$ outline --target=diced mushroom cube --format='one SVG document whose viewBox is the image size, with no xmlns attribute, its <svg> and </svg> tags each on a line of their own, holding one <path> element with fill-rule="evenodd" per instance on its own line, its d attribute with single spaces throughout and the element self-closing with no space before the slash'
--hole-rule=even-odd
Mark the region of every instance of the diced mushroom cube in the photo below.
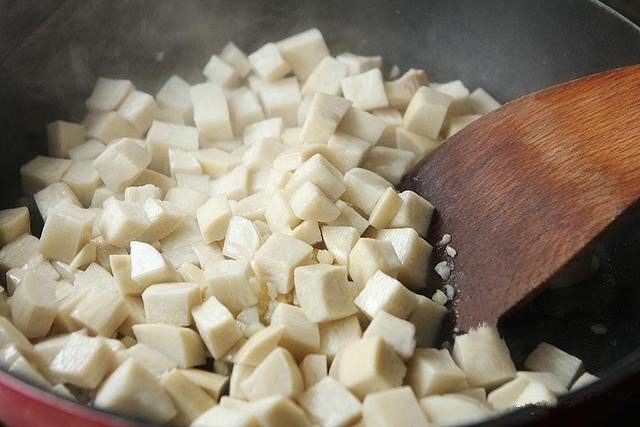
<svg viewBox="0 0 640 427">
<path fill-rule="evenodd" d="M 33 272 L 27 272 L 20 284 L 13 294 L 9 304 L 11 308 L 11 318 L 15 326 L 28 338 L 37 338 L 45 336 L 50 330 L 56 315 L 56 302 L 55 293 L 56 283 L 52 280 Z"/>
<path fill-rule="evenodd" d="M 440 425 L 452 425 L 469 424 L 483 420 L 490 417 L 492 412 L 485 404 L 471 397 L 460 394 L 448 394 L 443 396 L 438 395 L 426 397 L 420 400 L 420 405 L 430 422 Z"/>
<path fill-rule="evenodd" d="M 559 377 L 552 373 L 548 372 L 539 372 L 519 371 L 517 376 L 524 378 L 531 382 L 538 382 L 544 385 L 549 391 L 555 395 L 565 394 L 568 390 L 566 386 Z"/>
<path fill-rule="evenodd" d="M 320 425 L 329 426 L 349 426 L 361 416 L 361 405 L 358 399 L 341 384 L 331 377 L 326 377 L 298 397 L 298 401 L 303 408 L 309 413 L 313 421 Z"/>
<path fill-rule="evenodd" d="M 364 140 L 337 130 L 328 140 L 327 145 L 331 153 L 331 161 L 342 173 L 346 173 L 351 169 L 358 167 L 364 160 L 368 153 L 371 147 L 370 143 Z"/>
<path fill-rule="evenodd" d="M 157 107 L 154 97 L 141 91 L 134 90 L 128 94 L 128 95 L 118 109 L 118 113 L 132 124 L 142 133 L 146 132 L 149 128 L 154 119 Z"/>
<path fill-rule="evenodd" d="M 23 192 L 28 195 L 35 193 L 54 183 L 61 181 L 64 174 L 71 165 L 71 160 L 42 156 L 39 155 L 34 158 L 25 164 L 20 169 L 21 183 Z"/>
<path fill-rule="evenodd" d="M 358 108 L 352 106 L 347 112 L 340 123 L 338 129 L 340 131 L 362 139 L 374 145 L 378 142 L 387 126 L 386 122 L 370 113 Z"/>
<path fill-rule="evenodd" d="M 218 358 L 223 355 L 241 339 L 243 335 L 230 311 L 213 296 L 192 310 L 192 314 L 198 331 L 207 348 L 214 358 Z"/>
<path fill-rule="evenodd" d="M 391 243 L 386 241 L 368 238 L 360 238 L 351 251 L 349 257 L 349 272 L 352 279 L 360 286 L 364 285 L 377 272 L 386 274 L 394 278 L 396 277 L 400 266 L 400 263 Z"/>
<path fill-rule="evenodd" d="M 407 372 L 406 383 L 410 385 L 417 397 L 421 398 L 428 395 L 449 393 L 460 390 L 466 386 L 465 373 L 456 365 L 447 349 L 438 350 L 434 348 L 418 348 L 407 366 Z"/>
<path fill-rule="evenodd" d="M 159 378 L 166 373 L 177 367 L 178 365 L 176 361 L 170 358 L 161 352 L 142 343 L 137 343 L 126 349 L 118 352 L 117 356 L 124 357 L 123 361 L 129 358 L 133 358 L 134 359 L 148 370 L 155 376 Z"/>
<path fill-rule="evenodd" d="M 335 205 L 320 189 L 310 182 L 305 182 L 292 193 L 290 201 L 290 206 L 297 217 L 303 220 L 328 223 L 335 220 L 340 214 L 340 210 Z"/>
<path fill-rule="evenodd" d="M 192 324 L 193 320 L 191 314 L 191 309 L 201 303 L 200 287 L 194 283 L 168 283 L 166 284 L 157 284 L 149 286 L 142 294 L 142 298 L 145 312 L 146 322 L 151 323 L 166 323 L 178 326 L 188 326 Z"/>
<path fill-rule="evenodd" d="M 225 175 L 241 163 L 241 159 L 233 155 L 219 149 L 212 147 L 193 152 L 194 157 L 198 160 L 205 174 L 209 175 L 212 178 L 217 178 Z"/>
<path fill-rule="evenodd" d="M 117 290 L 103 287 L 99 285 L 95 285 L 90 287 L 86 294 L 82 296 L 71 312 L 70 317 L 80 324 L 86 327 L 95 333 L 105 336 L 111 337 L 128 316 L 128 312 L 121 296 Z"/>
<path fill-rule="evenodd" d="M 166 175 L 170 175 L 168 152 L 169 148 L 175 148 L 190 152 L 198 150 L 199 146 L 199 136 L 198 129 L 194 127 L 167 123 L 155 120 L 152 124 L 147 134 L 146 140 L 147 148 L 151 154 L 151 162 L 149 167 L 155 171 Z"/>
<path fill-rule="evenodd" d="M 131 278 L 137 282 L 142 286 L 147 286 L 158 283 L 174 282 L 179 280 L 177 273 L 171 264 L 152 246 L 146 243 L 136 241 L 132 241 L 130 245 L 131 261 Z"/>
<path fill-rule="evenodd" d="M 373 208 L 369 217 L 369 223 L 378 230 L 385 228 L 396 214 L 400 208 L 403 202 L 402 198 L 398 195 L 392 187 L 388 187 L 382 194 Z"/>
<path fill-rule="evenodd" d="M 190 188 L 176 187 L 170 189 L 165 196 L 165 201 L 169 201 L 176 206 L 179 206 L 179 209 L 189 216 L 196 218 L 198 209 L 208 200 L 208 195 L 199 191 Z"/>
<path fill-rule="evenodd" d="M 251 192 L 262 191 L 265 180 L 255 178 L 255 175 L 267 173 L 273 162 L 284 149 L 284 146 L 279 142 L 279 138 L 263 138 L 246 148 L 241 157 L 242 161 L 247 167 L 249 171 L 254 173 L 254 178 L 252 178 L 252 188 Z"/>
<path fill-rule="evenodd" d="M 59 120 L 47 125 L 47 146 L 49 155 L 61 158 L 67 158 L 71 149 L 81 144 L 85 141 L 86 129 L 83 125 Z"/>
<path fill-rule="evenodd" d="M 530 382 L 527 378 L 519 376 L 496 388 L 489 393 L 487 398 L 489 403 L 496 409 L 500 410 L 514 407 L 514 404 L 518 398 Z"/>
<path fill-rule="evenodd" d="M 340 200 L 336 201 L 336 206 L 341 210 L 341 214 L 336 220 L 332 221 L 329 225 L 334 226 L 346 226 L 351 227 L 357 230 L 358 236 L 362 235 L 369 225 L 369 223 L 364 217 L 348 204 Z"/>
<path fill-rule="evenodd" d="M 100 77 L 96 82 L 92 94 L 86 101 L 87 109 L 91 112 L 106 112 L 116 110 L 134 88 L 133 84 L 129 80 L 115 79 L 111 79 Z"/>
<path fill-rule="evenodd" d="M 59 204 L 55 207 L 48 210 L 48 216 L 43 229 L 40 241 L 40 253 L 47 258 L 59 260 L 70 263 L 81 248 L 88 242 L 91 237 L 94 218 L 88 211 L 77 207 L 69 203 Z"/>
<path fill-rule="evenodd" d="M 111 269 L 117 286 L 120 293 L 124 295 L 140 295 L 146 287 L 133 280 L 131 277 L 131 257 L 127 254 L 114 254 L 109 257 Z"/>
<path fill-rule="evenodd" d="M 417 300 L 415 295 L 394 278 L 389 276 L 381 271 L 377 271 L 366 283 L 366 285 L 360 294 L 355 298 L 355 304 L 370 318 L 374 318 L 379 311 L 384 311 L 402 319 L 407 319 L 416 306 Z"/>
<path fill-rule="evenodd" d="M 384 311 L 379 311 L 373 318 L 364 333 L 362 337 L 377 336 L 381 337 L 405 362 L 413 355 L 416 346 L 415 335 L 415 326 L 410 322 L 399 318 Z"/>
<path fill-rule="evenodd" d="M 35 201 L 41 216 L 45 222 L 47 218 L 49 208 L 53 207 L 59 203 L 65 202 L 73 204 L 78 207 L 82 207 L 77 197 L 66 183 L 62 182 L 57 182 L 47 186 L 33 195 Z M 95 207 L 102 207 L 100 206 L 92 206 Z M 94 199 L 96 196 L 94 193 Z"/>
<path fill-rule="evenodd" d="M 378 108 L 384 108 L 389 105 L 384 85 L 382 74 L 379 68 L 375 68 L 357 75 L 347 77 L 343 79 L 341 83 L 343 95 L 347 100 L 352 101 L 354 107 L 364 110 L 372 110 Z"/>
<path fill-rule="evenodd" d="M 192 105 L 189 91 L 191 85 L 175 74 L 169 78 L 156 95 L 156 99 L 159 106 L 164 109 L 171 109 L 179 112 L 184 119 L 185 118 L 192 116 Z"/>
<path fill-rule="evenodd" d="M 236 408 L 227 408 L 220 405 L 216 405 L 205 412 L 190 425 L 193 427 L 225 427 L 231 425 L 241 427 L 255 427 L 258 425 L 253 413 Z"/>
<path fill-rule="evenodd" d="M 233 216 L 229 222 L 223 248 L 223 254 L 228 257 L 234 259 L 244 259 L 249 260 L 253 259 L 255 253 L 260 246 L 260 237 L 254 225 L 250 220 L 237 216 Z"/>
<path fill-rule="evenodd" d="M 303 221 L 292 230 L 288 232 L 291 236 L 306 243 L 310 245 L 314 245 L 322 241 L 322 237 L 319 226 L 317 221 Z"/>
<path fill-rule="evenodd" d="M 0 348 L 9 345 L 14 345 L 20 353 L 28 357 L 32 357 L 35 353 L 34 347 L 30 342 L 14 325 L 9 318 L 0 316 Z"/>
<path fill-rule="evenodd" d="M 393 185 L 374 172 L 360 168 L 353 168 L 344 175 L 344 184 L 346 189 L 343 196 L 344 200 L 350 203 L 358 208 L 367 215 L 370 215 L 377 202 L 387 188 Z"/>
<path fill-rule="evenodd" d="M 131 415 L 141 416 L 160 423 L 167 422 L 177 414 L 176 408 L 158 380 L 147 370 L 143 366 L 133 359 L 128 359 L 109 377 L 99 389 L 95 399 L 95 405 L 99 408 L 111 410 Z"/>
<path fill-rule="evenodd" d="M 68 184 L 83 205 L 86 207 L 90 206 L 94 193 L 98 188 L 102 186 L 102 181 L 97 170 L 94 166 L 92 160 L 84 160 L 80 161 L 72 161 L 71 165 L 62 178 L 64 182 Z"/>
<path fill-rule="evenodd" d="M 536 371 L 549 372 L 556 375 L 566 387 L 570 386 L 579 373 L 583 370 L 582 361 L 576 357 L 546 342 L 542 342 L 528 356 L 524 363 L 524 367 L 529 370 Z"/>
<path fill-rule="evenodd" d="M 377 238 L 391 243 L 400 263 L 400 267 L 398 271 L 398 279 L 406 286 L 412 289 L 420 289 L 425 288 L 428 284 L 428 267 L 433 248 L 423 239 L 418 234 L 413 228 L 382 229 L 375 234 Z"/>
<path fill-rule="evenodd" d="M 265 116 L 262 107 L 256 95 L 250 90 L 245 87 L 240 88 L 235 90 L 229 98 L 228 103 L 230 114 L 233 120 L 233 127 L 234 135 L 242 135 L 245 128 L 253 123 L 254 123 L 264 120 Z"/>
<path fill-rule="evenodd" d="M 500 103 L 498 102 L 482 88 L 477 88 L 469 95 L 468 102 L 470 105 L 472 111 L 476 114 L 486 114 L 500 107 Z"/>
<path fill-rule="evenodd" d="M 343 179 L 342 174 L 325 158 L 321 154 L 316 154 L 297 168 L 285 186 L 285 191 L 291 194 L 306 182 L 310 182 L 319 188 L 327 197 L 333 201 L 337 199 L 344 193 L 345 185 L 342 181 Z"/>
<path fill-rule="evenodd" d="M 254 69 L 260 77 L 268 81 L 273 81 L 282 78 L 291 71 L 289 64 L 283 59 L 280 52 L 274 43 L 268 43 L 248 56 L 248 59 Z"/>
<path fill-rule="evenodd" d="M 367 426 L 384 427 L 391 427 L 399 425 L 417 427 L 427 427 L 429 424 L 411 388 L 405 386 L 388 390 L 380 391 L 369 394 L 364 399 L 362 406 L 363 419 Z"/>
<path fill-rule="evenodd" d="M 14 268 L 20 268 L 28 262 L 39 255 L 40 245 L 39 239 L 29 234 L 25 233 L 15 239 L 11 242 L 3 246 L 0 250 L 0 270 L 5 271 Z"/>
<path fill-rule="evenodd" d="M 162 193 L 161 189 L 151 184 L 147 184 L 142 186 L 131 186 L 126 188 L 124 194 L 124 200 L 127 202 L 139 204 L 144 204 L 148 200 L 159 199 L 162 197 Z"/>
<path fill-rule="evenodd" d="M 422 237 L 426 237 L 427 232 L 429 227 L 434 210 L 433 205 L 425 199 L 410 190 L 406 190 L 399 194 L 403 201 L 402 205 L 387 227 L 390 228 L 412 228 Z"/>
<path fill-rule="evenodd" d="M 349 73 L 348 65 L 332 57 L 328 56 L 318 63 L 309 76 L 302 88 L 302 94 L 306 96 L 321 92 L 333 95 L 340 95 L 341 91 L 341 82 Z"/>
<path fill-rule="evenodd" d="M 56 281 L 60 280 L 60 275 L 50 262 L 41 255 L 37 255 L 26 263 L 20 268 L 13 268 L 6 273 L 6 289 L 11 296 L 14 293 L 20 283 L 29 272 L 34 273 L 45 279 Z M 71 277 L 71 281 L 73 281 L 75 277 Z"/>
<path fill-rule="evenodd" d="M 91 140 L 81 143 L 73 147 L 68 150 L 68 155 L 70 159 L 75 160 L 92 160 L 96 158 L 106 149 L 106 145 L 100 141 L 95 139 L 91 139 Z"/>
<path fill-rule="evenodd" d="M 285 148 L 273 161 L 273 167 L 277 170 L 285 172 L 290 172 L 295 171 L 304 163 L 317 154 L 319 154 L 326 158 L 332 157 L 332 153 L 326 144 L 299 144 Z M 291 175 L 289 175 L 290 180 Z"/>
<path fill-rule="evenodd" d="M 529 382 L 512 405 L 518 407 L 530 405 L 547 406 L 554 406 L 557 402 L 556 398 L 543 383 L 535 382 Z"/>
<path fill-rule="evenodd" d="M 306 317 L 313 322 L 319 323 L 347 317 L 355 313 L 357 309 L 349 297 L 347 282 L 347 271 L 345 266 L 316 265 L 297 267 L 294 273 L 296 294 L 298 303 L 305 313 Z"/>
<path fill-rule="evenodd" d="M 277 47 L 285 61 L 290 65 L 295 75 L 303 81 L 307 79 L 314 69 L 325 57 L 329 56 L 329 51 L 327 46 L 321 33 L 318 29 L 314 28 L 282 40 L 277 43 Z"/>
<path fill-rule="evenodd" d="M 571 387 L 570 390 L 571 391 L 577 390 L 586 386 L 599 380 L 599 378 L 592 374 L 588 372 L 584 372 L 583 374 L 578 377 Z"/>
<path fill-rule="evenodd" d="M 333 255 L 338 263 L 345 265 L 347 264 L 349 254 L 359 238 L 359 233 L 355 228 L 346 226 L 330 226 L 326 225 L 322 227 L 322 237 L 327 248 Z"/>
<path fill-rule="evenodd" d="M 80 387 L 93 389 L 101 382 L 110 366 L 113 357 L 113 353 L 103 340 L 99 338 L 85 336 L 79 333 L 75 333 L 70 335 L 62 348 L 52 361 L 49 368 L 51 372 L 68 382 Z"/>
<path fill-rule="evenodd" d="M 271 282 L 277 289 L 279 293 L 287 293 L 293 288 L 293 272 L 295 268 L 308 262 L 312 252 L 312 247 L 301 241 L 281 233 L 276 232 L 271 235 L 255 254 L 253 262 L 253 267 L 257 277 L 261 280 Z"/>
<path fill-rule="evenodd" d="M 313 96 L 307 115 L 302 128 L 300 137 L 304 143 L 309 143 L 326 144 L 342 119 L 351 106 L 350 102 L 339 96 L 320 92 L 316 92 Z"/>
<path fill-rule="evenodd" d="M 398 127 L 396 130 L 396 142 L 397 148 L 404 150 L 411 151 L 416 154 L 416 161 L 423 158 L 440 146 L 441 142 L 436 139 L 432 139 L 408 130 L 403 127 Z"/>
<path fill-rule="evenodd" d="M 402 177 L 407 173 L 414 162 L 415 153 L 410 151 L 387 147 L 373 147 L 369 152 L 367 157 L 362 165 L 363 168 L 368 169 L 376 173 L 395 185 L 399 184 Z"/>
<path fill-rule="evenodd" d="M 327 356 L 323 354 L 310 354 L 305 356 L 299 366 L 304 382 L 304 389 L 308 390 L 327 376 L 327 371 L 328 363 Z"/>
<path fill-rule="evenodd" d="M 452 99 L 448 112 L 448 116 L 454 116 L 470 114 L 472 112 L 469 100 L 469 91 L 465 86 L 461 80 L 455 80 L 441 84 L 431 84 L 431 87 L 445 94 L 449 95 Z"/>
<path fill-rule="evenodd" d="M 260 426 L 269 427 L 289 426 L 294 427 L 304 427 L 311 424 L 304 411 L 291 400 L 281 396 L 272 396 L 252 402 L 251 407 L 251 411 L 258 422 Z"/>
<path fill-rule="evenodd" d="M 320 347 L 319 352 L 325 354 L 330 361 L 334 359 L 340 350 L 352 343 L 359 340 L 362 336 L 362 330 L 356 314 L 342 319 L 322 323 L 319 325 L 320 343 Z"/>
<path fill-rule="evenodd" d="M 227 101 L 220 87 L 213 83 L 202 83 L 191 87 L 190 91 L 194 112 L 194 121 L 201 135 L 209 139 L 229 139 L 233 138 L 233 134 Z"/>
<path fill-rule="evenodd" d="M 271 325 L 253 334 L 242 346 L 234 358 L 234 363 L 238 363 L 247 365 L 256 366 L 277 347 L 278 342 L 282 338 L 284 331 L 284 325 L 275 326 Z"/>
<path fill-rule="evenodd" d="M 247 197 L 249 190 L 249 171 L 246 166 L 241 164 L 215 180 L 211 182 L 211 195 L 220 194 L 226 194 L 229 200 L 235 200 L 237 201 Z"/>
<path fill-rule="evenodd" d="M 196 174 L 202 174 L 202 169 L 199 162 L 190 152 L 174 148 L 169 148 L 168 153 L 169 165 L 169 169 L 172 177 L 175 179 L 177 174 L 183 173 Z"/>
<path fill-rule="evenodd" d="M 362 339 L 351 344 L 341 351 L 338 370 L 338 380 L 358 398 L 363 399 L 367 394 L 400 386 L 407 370 L 402 361 L 395 353 L 380 337 L 375 336 Z"/>
<path fill-rule="evenodd" d="M 430 347 L 434 345 L 440 331 L 442 322 L 447 313 L 447 309 L 443 306 L 422 295 L 415 295 L 417 303 L 408 320 L 416 326 L 416 342 L 418 347 Z"/>
<path fill-rule="evenodd" d="M 404 75 L 397 79 L 385 83 L 385 89 L 391 107 L 400 111 L 404 112 L 415 94 L 421 86 L 426 85 L 428 81 L 427 76 L 424 70 L 410 69 Z"/>
<path fill-rule="evenodd" d="M 209 81 L 224 87 L 231 87 L 236 85 L 239 79 L 239 75 L 234 67 L 226 62 L 219 55 L 212 55 L 204 68 L 203 73 Z"/>
<path fill-rule="evenodd" d="M 279 117 L 275 117 L 253 123 L 244 128 L 243 139 L 245 145 L 252 145 L 264 139 L 274 138 L 279 140 L 283 129 L 283 120 Z"/>
<path fill-rule="evenodd" d="M 223 260 L 208 264 L 204 271 L 204 276 L 207 287 L 207 294 L 214 296 L 233 314 L 239 313 L 243 309 L 255 305 L 258 301 L 249 284 L 249 280 L 251 271 L 249 263 L 244 260 Z"/>
<path fill-rule="evenodd" d="M 445 123 L 444 128 L 444 134 L 446 138 L 449 138 L 455 134 L 474 121 L 481 117 L 480 115 L 465 115 L 461 116 L 457 116 L 449 118 Z"/>
<path fill-rule="evenodd" d="M 274 193 L 265 212 L 265 218 L 271 230 L 283 232 L 293 229 L 301 222 L 299 218 L 296 217 L 290 206 L 287 194 L 284 191 L 280 190 Z"/>
<path fill-rule="evenodd" d="M 236 71 L 241 78 L 245 78 L 251 70 L 251 65 L 245 53 L 240 49 L 231 41 L 225 45 L 220 54 L 220 58 L 227 63 L 234 67 Z"/>
<path fill-rule="evenodd" d="M 13 241 L 22 234 L 31 232 L 29 210 L 25 207 L 21 207 L 17 208 L 0 210 L 0 248 Z"/>
<path fill-rule="evenodd" d="M 349 75 L 357 75 L 370 70 L 374 68 L 382 68 L 382 56 L 363 56 L 352 54 L 354 53 L 344 52 L 346 53 L 339 54 L 336 58 L 343 63 L 348 66 Z"/>
<path fill-rule="evenodd" d="M 116 139 L 123 138 L 138 138 L 143 134 L 134 125 L 120 114 L 116 112 L 109 112 L 97 114 L 92 123 L 88 125 L 86 133 L 88 137 L 96 139 L 106 144 L 107 144 Z"/>
<path fill-rule="evenodd" d="M 227 233 L 227 229 L 231 215 L 227 195 L 214 195 L 197 210 L 197 218 L 201 233 L 206 242 L 218 241 L 223 239 Z"/>
<path fill-rule="evenodd" d="M 134 139 L 128 138 L 123 138 L 107 147 L 93 162 L 93 164 L 97 171 L 102 181 L 111 189 L 116 192 L 120 192 L 133 183 L 151 161 L 151 155 L 140 145 Z"/>
<path fill-rule="evenodd" d="M 249 399 L 253 400 L 280 394 L 287 398 L 296 398 L 304 389 L 302 376 L 298 367 L 293 357 L 290 352 L 283 348 L 277 347 L 272 351 L 258 364 L 253 372 L 241 382 L 240 386 L 243 392 Z"/>
<path fill-rule="evenodd" d="M 285 126 L 295 126 L 297 123 L 297 112 L 301 99 L 300 90 L 298 81 L 295 77 L 291 77 L 271 82 L 262 84 L 258 93 L 265 112 L 267 117 L 282 117 Z"/>
<path fill-rule="evenodd" d="M 453 99 L 449 96 L 427 86 L 421 86 L 416 92 L 407 107 L 404 117 L 404 127 L 411 131 L 432 139 L 437 139 L 445 119 L 450 104 Z"/>
<path fill-rule="evenodd" d="M 229 381 L 228 377 L 199 369 L 180 369 L 179 372 L 190 381 L 202 388 L 206 392 L 216 401 L 218 401 L 222 394 L 223 389 Z"/>
<path fill-rule="evenodd" d="M 320 345 L 320 339 L 318 325 L 310 321 L 305 315 L 303 310 L 296 306 L 288 304 L 279 303 L 276 307 L 271 316 L 271 326 L 283 325 L 285 329 L 282 337 L 279 342 L 279 345 L 289 350 L 297 360 L 301 360 L 306 354 L 317 352 Z"/>
<path fill-rule="evenodd" d="M 377 144 L 379 146 L 394 148 L 398 148 L 396 141 L 396 129 L 403 125 L 403 120 L 402 115 L 398 110 L 391 108 L 384 108 L 380 109 L 372 110 L 372 114 L 384 121 L 386 125 L 383 133 Z"/>
<path fill-rule="evenodd" d="M 178 370 L 174 369 L 161 378 L 160 383 L 171 398 L 180 418 L 190 423 L 208 409 L 215 405 L 215 401 L 202 389 L 197 385 L 192 382 Z"/>
<path fill-rule="evenodd" d="M 454 343 L 453 352 L 453 357 L 456 362 L 464 371 L 470 386 L 474 387 L 479 386 L 490 388 L 494 388 L 510 380 L 515 377 L 516 371 L 507 346 L 498 333 L 497 328 L 482 324 L 477 329 L 473 329 L 466 334 L 457 336 Z"/>
<path fill-rule="evenodd" d="M 182 368 L 187 368 L 204 364 L 206 360 L 206 352 L 201 340 L 197 333 L 188 328 L 165 324 L 138 324 L 133 326 L 133 331 L 138 342 L 146 345 L 159 351 L 177 362 L 178 366 Z"/>
</svg>

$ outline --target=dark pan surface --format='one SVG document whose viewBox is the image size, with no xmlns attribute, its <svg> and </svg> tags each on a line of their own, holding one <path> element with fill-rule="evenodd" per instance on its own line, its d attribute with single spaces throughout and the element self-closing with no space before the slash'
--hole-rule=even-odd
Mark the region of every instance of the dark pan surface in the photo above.
<svg viewBox="0 0 640 427">
<path fill-rule="evenodd" d="M 139 89 L 154 93 L 169 75 L 177 73 L 194 83 L 204 80 L 200 72 L 210 55 L 219 51 L 228 39 L 249 52 L 268 41 L 274 41 L 316 25 L 323 33 L 334 55 L 346 50 L 361 54 L 381 54 L 389 65 L 396 63 L 402 68 L 423 66 L 433 81 L 461 79 L 471 88 L 482 86 L 503 102 L 556 83 L 603 70 L 640 62 L 640 31 L 619 15 L 591 0 L 500 0 L 362 1 L 198 1 L 194 0 L 84 1 L 9 0 L 0 4 L 0 177 L 3 187 L 0 197 L 0 207 L 16 206 L 20 201 L 18 167 L 45 149 L 45 124 L 56 119 L 81 119 L 85 113 L 83 103 L 98 76 L 130 78 Z M 599 393 L 640 370 L 640 354 L 629 356 L 640 345 L 639 265 L 635 258 L 640 247 L 640 226 L 632 224 L 596 247 L 602 266 L 599 273 L 580 286 L 541 294 L 529 307 L 505 321 L 502 327 L 517 362 L 538 342 L 544 339 L 584 359 L 588 370 L 610 377 L 591 390 L 600 396 L 599 403 L 590 403 L 591 412 L 581 408 L 579 413 L 593 418 L 618 400 Z M 499 423 L 521 423 L 521 412 L 502 419 Z M 589 327 L 597 323 L 605 325 L 609 333 L 597 335 Z M 555 418 L 556 422 L 577 420 L 575 411 L 566 418 Z M 535 417 L 537 421 L 550 422 L 548 418 Z"/>
</svg>

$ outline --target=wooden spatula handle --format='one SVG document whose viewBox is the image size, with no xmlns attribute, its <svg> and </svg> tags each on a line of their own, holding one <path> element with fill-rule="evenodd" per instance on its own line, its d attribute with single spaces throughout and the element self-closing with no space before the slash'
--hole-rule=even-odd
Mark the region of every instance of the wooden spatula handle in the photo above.
<svg viewBox="0 0 640 427">
<path fill-rule="evenodd" d="M 524 301 L 543 283 L 633 204 L 640 198 L 640 64 L 583 78 L 520 98 L 476 121 L 452 137 L 404 178 L 401 187 L 413 189 L 433 203 L 437 209 L 430 240 L 437 241 L 444 232 L 452 234 L 458 254 L 450 281 L 458 290 L 455 306 L 461 329 L 465 330 L 483 321 L 494 323 L 505 313 Z"/>
</svg>

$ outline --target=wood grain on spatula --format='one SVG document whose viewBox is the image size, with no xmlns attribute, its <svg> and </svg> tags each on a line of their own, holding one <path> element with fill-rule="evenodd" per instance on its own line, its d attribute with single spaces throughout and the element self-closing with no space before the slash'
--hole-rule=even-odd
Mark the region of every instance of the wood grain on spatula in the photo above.
<svg viewBox="0 0 640 427">
<path fill-rule="evenodd" d="M 454 305 L 457 326 L 464 331 L 484 321 L 494 324 L 506 313 L 526 301 L 551 276 L 640 198 L 640 64 L 583 78 L 520 98 L 474 122 L 448 140 L 404 178 L 399 187 L 413 190 L 435 204 L 436 210 L 429 240 L 433 243 L 445 233 L 451 233 L 458 255 L 454 258 L 455 268 L 448 282 L 458 290 Z"/>
</svg>

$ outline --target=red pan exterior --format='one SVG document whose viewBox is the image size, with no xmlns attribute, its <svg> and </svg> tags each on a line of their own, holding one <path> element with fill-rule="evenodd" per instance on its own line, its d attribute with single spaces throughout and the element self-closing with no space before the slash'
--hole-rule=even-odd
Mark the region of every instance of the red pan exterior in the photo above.
<svg viewBox="0 0 640 427">
<path fill-rule="evenodd" d="M 135 423 L 70 402 L 20 381 L 0 371 L 0 420 L 8 427 L 135 427 Z"/>
</svg>

